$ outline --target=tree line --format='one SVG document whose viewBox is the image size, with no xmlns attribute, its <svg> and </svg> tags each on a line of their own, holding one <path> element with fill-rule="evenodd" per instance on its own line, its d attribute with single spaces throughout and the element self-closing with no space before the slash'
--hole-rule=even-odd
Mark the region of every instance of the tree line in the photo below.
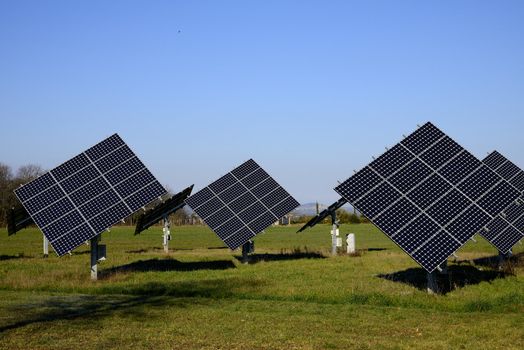
<svg viewBox="0 0 524 350">
<path fill-rule="evenodd" d="M 7 215 L 10 209 L 15 206 L 19 206 L 20 204 L 13 191 L 18 187 L 28 182 L 45 173 L 41 166 L 33 164 L 24 165 L 18 168 L 15 172 L 7 165 L 0 162 L 0 225 L 4 227 L 7 223 Z"/>
</svg>

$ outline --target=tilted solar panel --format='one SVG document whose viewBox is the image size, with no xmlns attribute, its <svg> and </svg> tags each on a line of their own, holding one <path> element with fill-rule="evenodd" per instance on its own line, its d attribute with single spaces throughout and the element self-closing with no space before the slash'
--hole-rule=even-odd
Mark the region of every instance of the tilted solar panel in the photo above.
<svg viewBox="0 0 524 350">
<path fill-rule="evenodd" d="M 34 180 L 15 190 L 16 195 L 31 217 L 45 235 L 56 252 L 60 256 L 72 250 L 84 242 L 98 235 L 108 228 L 158 197 L 167 192 L 118 135 L 115 134 Z"/>
<path fill-rule="evenodd" d="M 428 122 L 334 189 L 338 193 L 368 218 L 427 271 L 431 272 L 441 264 L 470 238 L 487 224 L 508 205 L 518 197 L 519 191 L 432 124 Z"/>
<path fill-rule="evenodd" d="M 242 245 L 298 206 L 298 202 L 252 159 L 250 159 L 241 165 L 188 198 L 185 201 L 224 242 L 232 251 Z"/>
</svg>

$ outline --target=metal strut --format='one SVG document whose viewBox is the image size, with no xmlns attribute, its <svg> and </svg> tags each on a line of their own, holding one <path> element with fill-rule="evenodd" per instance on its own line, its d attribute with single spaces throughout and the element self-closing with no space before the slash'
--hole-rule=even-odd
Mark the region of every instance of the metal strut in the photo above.
<svg viewBox="0 0 524 350">
<path fill-rule="evenodd" d="M 164 225 L 163 230 L 163 243 L 164 251 L 166 254 L 169 253 L 169 241 L 171 240 L 170 225 L 170 221 L 168 215 L 164 215 L 163 220 Z"/>
</svg>

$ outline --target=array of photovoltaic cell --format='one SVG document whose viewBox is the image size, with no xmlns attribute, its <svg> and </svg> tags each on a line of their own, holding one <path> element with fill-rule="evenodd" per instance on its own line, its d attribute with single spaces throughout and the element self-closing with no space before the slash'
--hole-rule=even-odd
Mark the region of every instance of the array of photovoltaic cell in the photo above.
<svg viewBox="0 0 524 350">
<path fill-rule="evenodd" d="M 299 203 L 252 159 L 251 159 L 241 165 L 185 200 L 185 201 L 220 238 L 230 249 L 234 250 L 297 207 Z"/>
<path fill-rule="evenodd" d="M 15 190 L 16 195 L 34 221 L 42 231 L 59 256 L 69 252 L 84 242 L 98 235 L 108 228 L 158 197 L 167 192 L 118 135 L 115 134 L 34 180 Z"/>
<path fill-rule="evenodd" d="M 427 271 L 431 272 L 441 264 L 519 196 L 519 191 L 512 185 L 472 155 L 431 123 L 427 123 L 335 188 L 338 193 L 368 218 Z M 513 170 L 508 167 L 507 174 L 513 174 Z"/>
<path fill-rule="evenodd" d="M 524 238 L 524 196 L 521 196 L 519 199 L 513 202 L 507 207 L 491 222 L 480 233 L 502 253 L 508 253 L 514 245 Z M 524 195 L 524 172 L 520 168 L 496 151 L 494 151 L 487 156 L 483 161 L 484 163 L 507 181 L 517 188 Z"/>
</svg>

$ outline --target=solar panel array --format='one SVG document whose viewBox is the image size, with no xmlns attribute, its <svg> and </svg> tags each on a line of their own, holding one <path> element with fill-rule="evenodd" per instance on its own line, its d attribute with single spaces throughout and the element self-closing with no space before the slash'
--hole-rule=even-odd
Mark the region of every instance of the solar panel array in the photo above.
<svg viewBox="0 0 524 350">
<path fill-rule="evenodd" d="M 56 252 L 60 256 L 72 250 L 84 242 L 94 237 L 159 196 L 167 192 L 132 151 L 116 133 L 108 138 L 34 180 L 14 191 L 16 195 L 34 221 L 43 232 Z"/>
<path fill-rule="evenodd" d="M 513 202 L 498 215 L 493 221 L 486 225 L 486 229 L 479 232 L 502 253 L 508 253 L 514 245 L 524 238 L 524 198 L 522 195 L 519 199 Z M 524 194 L 524 172 L 520 168 L 496 151 L 493 151 L 482 161 L 488 166 L 519 190 L 521 194 Z"/>
<path fill-rule="evenodd" d="M 432 272 L 469 239 L 519 196 L 519 191 L 431 123 L 426 123 L 421 127 L 334 189 L 337 192 L 368 218 L 428 272 Z"/>
<path fill-rule="evenodd" d="M 224 242 L 230 249 L 234 250 L 297 207 L 299 203 L 266 172 L 253 160 L 251 159 L 241 165 L 190 197 L 185 201 Z"/>
</svg>

